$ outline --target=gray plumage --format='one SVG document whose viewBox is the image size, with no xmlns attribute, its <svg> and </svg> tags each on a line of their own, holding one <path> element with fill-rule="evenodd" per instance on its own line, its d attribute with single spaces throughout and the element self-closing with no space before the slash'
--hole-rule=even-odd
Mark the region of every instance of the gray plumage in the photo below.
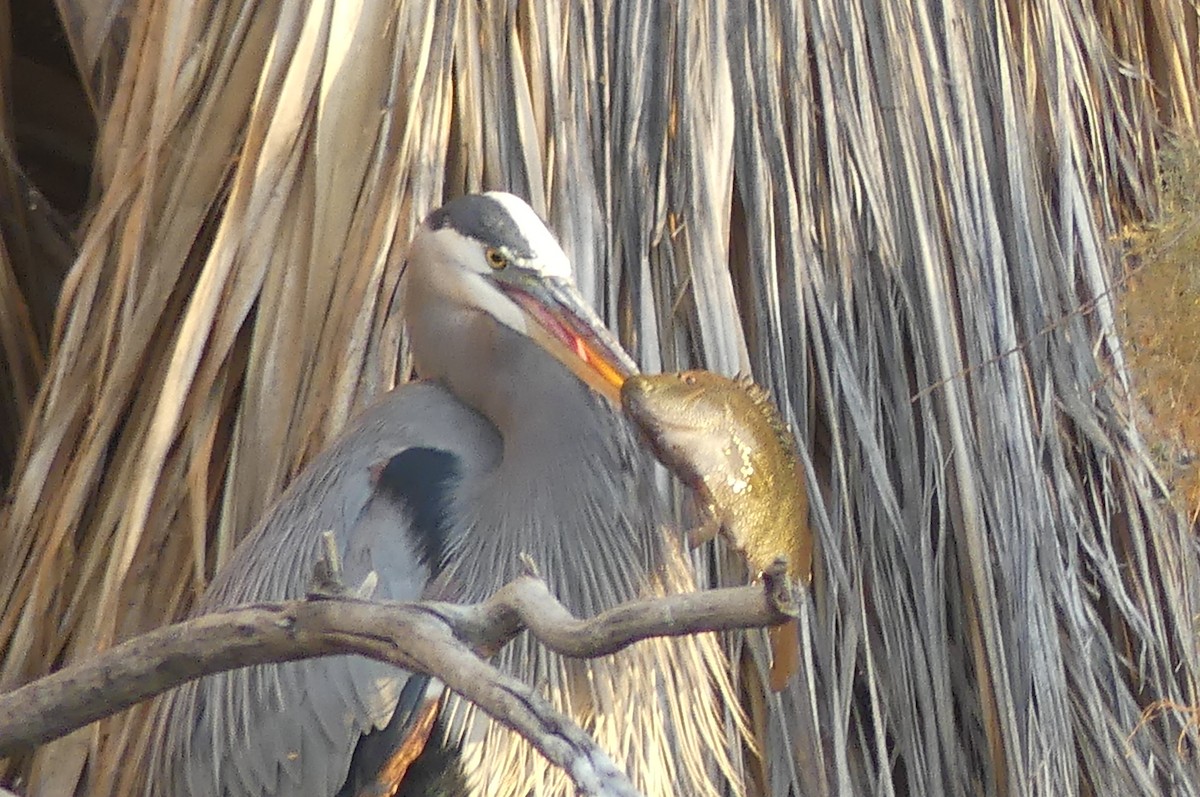
<svg viewBox="0 0 1200 797">
<path fill-rule="evenodd" d="M 169 694 L 159 709 L 149 794 L 200 795 L 334 794 L 345 778 L 354 747 L 362 733 L 387 724 L 408 674 L 361 657 L 331 657 L 318 660 L 247 668 L 192 682 Z M 404 600 L 420 599 L 430 568 L 419 562 L 419 543 L 399 523 L 396 504 L 387 496 L 373 494 L 372 469 L 406 448 L 425 444 L 451 452 L 463 463 L 465 479 L 494 462 L 501 446 L 490 424 L 433 384 L 412 384 L 390 393 L 300 474 L 265 520 L 243 543 L 207 591 L 195 613 L 256 601 L 301 598 L 306 594 L 320 549 L 320 533 L 333 529 L 343 556 L 347 584 L 357 584 L 373 569 L 379 576 L 374 598 Z"/>
<path fill-rule="evenodd" d="M 676 541 L 665 533 L 666 508 L 655 488 L 651 462 L 618 412 L 565 366 L 563 350 L 547 353 L 529 315 L 505 296 L 514 289 L 527 297 L 549 285 L 546 303 L 577 304 L 564 254 L 526 205 L 505 194 L 459 199 L 433 214 L 413 241 L 405 278 L 405 312 L 418 373 L 433 381 L 402 386 L 381 399 L 303 472 L 216 578 L 197 610 L 304 595 L 318 554 L 320 532 L 332 528 L 345 557 L 346 581 L 354 585 L 373 569 L 379 575 L 379 598 L 480 601 L 518 574 L 520 553 L 531 555 L 554 593 L 574 612 L 587 616 L 632 598 L 694 588 Z M 408 674 L 355 656 L 244 669 L 189 684 L 159 703 L 148 794 L 329 796 L 342 786 L 358 739 L 390 721 Z M 564 661 L 523 635 L 498 655 L 497 666 L 543 688 L 553 702 L 576 718 L 647 795 L 713 795 L 742 788 L 728 752 L 730 735 L 723 718 L 734 704 L 728 664 L 714 637 L 652 640 L 592 663 Z M 568 782 L 517 736 L 486 719 L 463 700 L 451 699 L 441 713 L 449 744 L 460 744 L 472 795 L 573 794 Z M 380 490 L 386 463 L 417 446 L 451 454 L 457 476 L 429 485 L 411 483 Z M 406 491 L 429 486 L 437 503 L 414 513 Z M 514 260 L 504 275 L 485 259 L 489 247 L 502 247 Z M 434 534 L 445 565 L 430 561 L 429 534 Z M 599 329 L 587 344 L 606 354 L 607 339 Z M 599 322 L 571 314 L 582 331 Z"/>
</svg>

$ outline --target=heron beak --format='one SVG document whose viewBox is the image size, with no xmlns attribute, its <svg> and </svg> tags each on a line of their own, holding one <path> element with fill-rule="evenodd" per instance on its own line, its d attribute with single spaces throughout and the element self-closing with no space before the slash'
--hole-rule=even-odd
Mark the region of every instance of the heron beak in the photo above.
<svg viewBox="0 0 1200 797">
<path fill-rule="evenodd" d="M 501 280 L 499 286 L 535 322 L 529 326 L 531 338 L 560 361 L 587 385 L 616 404 L 620 402 L 620 389 L 627 376 L 637 373 L 637 367 L 613 335 L 570 283 L 529 273 L 519 281 Z"/>
</svg>

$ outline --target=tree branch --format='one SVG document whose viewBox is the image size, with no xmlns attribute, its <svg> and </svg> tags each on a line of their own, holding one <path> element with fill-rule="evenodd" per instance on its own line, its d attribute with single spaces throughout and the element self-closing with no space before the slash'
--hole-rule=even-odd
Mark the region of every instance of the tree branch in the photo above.
<svg viewBox="0 0 1200 797">
<path fill-rule="evenodd" d="M 315 593 L 306 600 L 250 606 L 213 613 L 144 634 L 82 662 L 0 696 L 0 758 L 26 747 L 42 744 L 198 677 L 246 666 L 339 654 L 358 654 L 436 677 L 495 719 L 526 737 L 548 759 L 568 772 L 582 795 L 635 795 L 627 779 L 585 733 L 527 685 L 500 672 L 477 656 L 493 654 L 525 627 L 550 649 L 577 659 L 603 656 L 650 636 L 674 636 L 777 624 L 786 620 L 795 608 L 777 573 L 768 573 L 764 585 L 696 592 L 625 603 L 586 621 L 574 617 L 554 598 L 541 580 L 528 574 L 510 582 L 485 603 L 473 604 L 374 602 L 344 594 Z"/>
</svg>

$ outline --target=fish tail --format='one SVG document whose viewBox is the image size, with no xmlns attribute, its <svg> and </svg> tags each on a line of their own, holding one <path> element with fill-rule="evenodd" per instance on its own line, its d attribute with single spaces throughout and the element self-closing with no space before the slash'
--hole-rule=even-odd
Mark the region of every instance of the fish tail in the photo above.
<svg viewBox="0 0 1200 797">
<path fill-rule="evenodd" d="M 769 683 L 771 690 L 777 692 L 781 691 L 790 679 L 799 669 L 799 637 L 797 620 L 793 618 L 782 624 L 768 629 L 768 635 L 772 656 L 772 663 L 769 675 Z"/>
</svg>

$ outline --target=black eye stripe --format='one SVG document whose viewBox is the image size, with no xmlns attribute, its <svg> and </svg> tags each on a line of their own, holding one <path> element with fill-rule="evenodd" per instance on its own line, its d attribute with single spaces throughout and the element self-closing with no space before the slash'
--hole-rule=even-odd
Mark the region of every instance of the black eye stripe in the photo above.
<svg viewBox="0 0 1200 797">
<path fill-rule="evenodd" d="M 502 203 L 492 197 L 481 195 L 467 195 L 452 200 L 430 214 L 425 224 L 432 230 L 452 229 L 464 236 L 478 241 L 494 248 L 506 250 L 515 257 L 532 259 L 534 255 L 529 242 Z"/>
</svg>

